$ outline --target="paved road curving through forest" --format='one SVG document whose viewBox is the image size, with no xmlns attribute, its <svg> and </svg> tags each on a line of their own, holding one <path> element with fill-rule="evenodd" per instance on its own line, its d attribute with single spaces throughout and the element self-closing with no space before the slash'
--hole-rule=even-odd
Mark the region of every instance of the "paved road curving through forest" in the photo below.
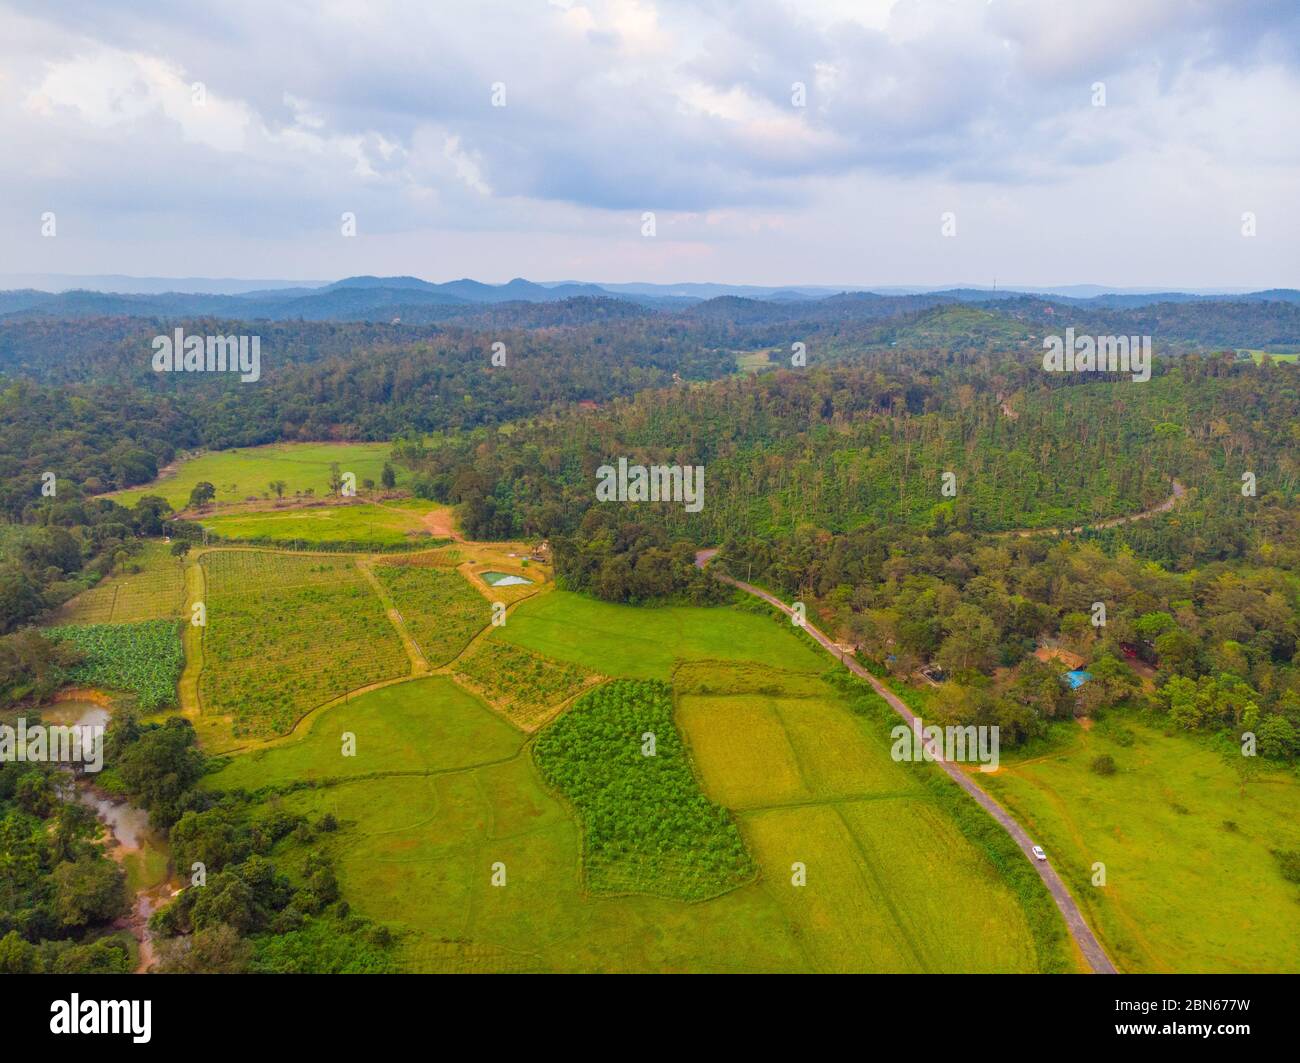
<svg viewBox="0 0 1300 1063">
<path fill-rule="evenodd" d="M 1064 882 L 1048 862 L 1035 859 L 1032 853 L 1033 843 L 1023 828 L 1001 805 L 968 777 L 956 763 L 936 758 L 941 768 L 1003 827 L 1038 872 L 1064 918 L 1071 935 L 1094 973 L 1114 974 L 1118 972 L 1091 930 Z M 880 697 L 911 726 L 915 726 L 916 717 L 903 701 L 854 659 L 848 656 L 825 634 L 805 619 L 803 627 L 824 649 L 839 660 L 854 674 L 866 680 Z M 752 585 L 715 571 L 715 577 L 744 592 L 761 599 L 788 615 L 794 616 L 793 609 L 771 594 Z M 696 553 L 696 565 L 702 569 L 717 552 L 715 548 Z"/>
</svg>

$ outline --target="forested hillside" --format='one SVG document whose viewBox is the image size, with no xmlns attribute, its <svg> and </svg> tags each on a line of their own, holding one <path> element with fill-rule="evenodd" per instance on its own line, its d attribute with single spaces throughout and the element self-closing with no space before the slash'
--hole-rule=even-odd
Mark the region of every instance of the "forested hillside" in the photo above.
<svg viewBox="0 0 1300 1063">
<path fill-rule="evenodd" d="M 1298 484 L 1295 451 L 1300 392 L 1291 368 L 1230 365 L 1219 359 L 1188 358 L 1144 385 L 1123 381 L 1060 381 L 1041 373 L 1010 372 L 993 360 L 962 362 L 920 356 L 885 364 L 785 371 L 698 387 L 679 385 L 522 427 L 399 445 L 398 454 L 426 475 L 419 489 L 460 506 L 467 531 L 486 537 L 572 533 L 593 505 L 596 468 L 620 456 L 641 464 L 705 465 L 706 503 L 698 514 L 670 505 L 641 505 L 628 517 L 704 543 L 718 542 L 742 528 L 759 537 L 793 533 L 801 526 L 836 532 L 867 524 L 988 532 L 1076 525 L 1147 509 L 1170 497 L 1174 480 L 1216 498 L 1239 493 L 1241 472 L 1251 470 L 1265 490 L 1290 501 Z M 955 476 L 953 493 L 943 493 L 943 474 Z"/>
</svg>

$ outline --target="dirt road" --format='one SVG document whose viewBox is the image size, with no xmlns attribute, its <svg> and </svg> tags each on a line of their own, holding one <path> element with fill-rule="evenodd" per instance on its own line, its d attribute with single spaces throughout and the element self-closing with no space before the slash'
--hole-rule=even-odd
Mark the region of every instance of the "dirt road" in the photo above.
<svg viewBox="0 0 1300 1063">
<path fill-rule="evenodd" d="M 1186 487 L 1175 479 L 1172 483 L 1170 496 L 1160 503 L 1146 510 L 1129 515 L 1111 518 L 1095 523 L 1065 528 L 1018 529 L 996 533 L 1001 536 L 1011 536 L 1026 537 L 1043 534 L 1051 535 L 1078 534 L 1086 530 L 1101 530 L 1148 519 L 1171 510 L 1186 496 Z"/>
</svg>

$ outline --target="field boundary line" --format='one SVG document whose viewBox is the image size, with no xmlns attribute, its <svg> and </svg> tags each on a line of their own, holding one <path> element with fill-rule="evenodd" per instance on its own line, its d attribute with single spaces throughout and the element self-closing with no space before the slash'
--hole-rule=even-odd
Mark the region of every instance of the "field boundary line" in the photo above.
<svg viewBox="0 0 1300 1063">
<path fill-rule="evenodd" d="M 914 791 L 885 791 L 877 793 L 824 796 L 814 796 L 807 799 L 769 804 L 741 806 L 733 808 L 738 815 L 761 815 L 765 813 L 820 806 L 834 806 L 872 802 L 880 800 L 902 800 L 933 801 L 934 799 L 923 790 Z"/>
<path fill-rule="evenodd" d="M 407 628 L 404 620 L 393 599 L 374 572 L 369 559 L 356 558 L 354 564 L 371 586 L 384 608 L 386 616 L 402 643 L 411 665 L 413 675 L 430 673 L 432 669 L 426 656 L 411 632 Z"/>
<path fill-rule="evenodd" d="M 878 861 L 846 819 L 838 807 L 830 806 L 830 810 L 858 852 L 861 860 L 858 870 L 860 876 L 867 878 L 874 884 L 884 906 L 890 914 L 900 937 L 922 973 L 932 973 L 932 968 L 913 935 L 912 929 L 904 919 L 889 890 L 880 876 L 876 865 Z"/>
<path fill-rule="evenodd" d="M 1051 895 L 1063 917 L 1068 931 L 1094 973 L 1114 974 L 1118 971 L 1090 927 L 1062 878 L 1048 862 L 1035 859 L 1032 854 L 1033 843 L 1024 829 L 999 802 L 966 775 L 957 764 L 937 757 L 935 762 L 959 786 L 965 791 L 1006 831 L 1037 872 Z M 867 681 L 875 693 L 912 727 L 917 725 L 918 717 L 897 695 L 853 658 L 847 655 L 809 620 L 802 625 L 805 632 L 856 676 Z M 774 595 L 713 569 L 715 578 L 743 592 L 762 599 L 787 616 L 794 616 L 794 610 Z M 714 554 L 702 550 L 695 561 L 702 570 Z"/>
<path fill-rule="evenodd" d="M 351 775 L 331 776 L 310 780 L 298 780 L 298 782 L 307 782 L 310 789 L 326 789 L 363 782 L 370 782 L 394 778 L 435 778 L 455 775 L 510 763 L 519 759 L 523 752 L 525 743 L 518 750 L 506 757 L 448 768 L 390 769 Z M 269 796 L 280 796 L 295 792 L 300 788 L 294 783 L 282 785 L 275 785 L 248 791 L 253 797 L 264 792 Z"/>
<path fill-rule="evenodd" d="M 477 646 L 490 637 L 495 626 L 489 622 L 472 636 L 456 655 L 443 664 L 432 669 L 432 674 L 452 674 L 456 665 Z M 529 601 L 548 590 L 552 586 L 549 582 L 538 587 L 538 589 L 525 595 L 506 605 L 505 614 L 507 621 L 511 612 L 524 602 Z M 454 569 L 459 573 L 460 565 Z M 491 601 L 488 595 L 483 596 Z"/>
<path fill-rule="evenodd" d="M 183 574 L 183 586 L 186 608 L 181 617 L 182 633 L 181 638 L 185 661 L 178 685 L 178 698 L 183 715 L 198 717 L 204 715 L 200 685 L 205 661 L 203 642 L 204 627 L 197 627 L 190 623 L 184 612 L 191 612 L 194 603 L 203 603 L 206 610 L 207 579 L 201 561 L 201 556 L 196 556 L 191 564 L 186 565 Z"/>
<path fill-rule="evenodd" d="M 463 673 L 450 670 L 443 673 L 441 668 L 437 674 L 446 674 L 453 682 L 467 693 L 481 701 L 496 715 L 525 735 L 534 735 L 561 715 L 578 698 L 606 682 L 612 678 L 599 673 L 591 673 L 578 690 L 564 698 L 548 711 L 546 718 L 531 727 L 526 727 L 508 715 L 507 710 L 497 706 L 484 690 Z"/>
</svg>

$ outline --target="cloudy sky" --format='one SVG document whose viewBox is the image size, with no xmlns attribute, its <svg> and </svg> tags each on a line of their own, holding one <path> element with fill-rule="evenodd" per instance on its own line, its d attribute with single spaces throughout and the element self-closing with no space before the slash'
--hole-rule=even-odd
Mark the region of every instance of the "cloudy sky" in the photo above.
<svg viewBox="0 0 1300 1063">
<path fill-rule="evenodd" d="M 972 283 L 1214 287 L 1300 286 L 1300 5 L 1293 0 L 491 0 L 177 1 L 38 0 L 0 4 L 0 272 L 327 279 L 362 272 L 452 278 L 877 285 Z M 53 211 L 56 236 L 41 236 L 44 213 Z M 355 215 L 356 236 L 343 236 L 343 213 Z M 654 212 L 655 235 L 643 235 L 645 212 Z M 1257 235 L 1242 235 L 1248 211 Z"/>
</svg>

